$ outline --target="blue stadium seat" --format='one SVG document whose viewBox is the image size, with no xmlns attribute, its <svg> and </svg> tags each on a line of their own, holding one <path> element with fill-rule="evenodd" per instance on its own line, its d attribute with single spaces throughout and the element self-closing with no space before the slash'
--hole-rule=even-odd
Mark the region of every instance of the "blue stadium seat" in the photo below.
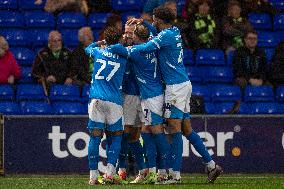
<svg viewBox="0 0 284 189">
<path fill-rule="evenodd" d="M 227 55 L 226 59 L 227 61 L 227 65 L 231 66 L 233 61 L 233 56 L 235 51 L 230 51 Z"/>
<path fill-rule="evenodd" d="M 281 107 L 278 103 L 252 103 L 251 105 L 250 103 L 251 113 L 254 114 L 279 114 L 283 113 L 283 111 Z"/>
<path fill-rule="evenodd" d="M 50 100 L 55 101 L 79 101 L 80 99 L 80 90 L 78 86 L 74 85 L 52 85 L 50 91 L 50 96 L 49 94 Z"/>
<path fill-rule="evenodd" d="M 250 108 L 247 104 L 242 102 L 240 106 L 239 111 L 238 110 L 237 114 L 251 114 L 251 112 Z"/>
<path fill-rule="evenodd" d="M 82 102 L 88 102 L 89 98 L 90 89 L 90 85 L 86 85 L 83 87 L 82 94 Z"/>
<path fill-rule="evenodd" d="M 21 70 L 22 74 L 21 79 L 17 82 L 22 84 L 25 83 L 33 83 L 34 81 L 32 77 L 31 70 L 32 72 L 32 67 L 21 67 Z"/>
<path fill-rule="evenodd" d="M 193 85 L 192 88 L 192 95 L 202 96 L 203 97 L 205 102 L 210 102 L 211 98 L 211 90 L 208 86 L 204 85 Z"/>
<path fill-rule="evenodd" d="M 55 110 L 56 114 L 63 115 L 83 115 L 87 113 L 87 109 L 81 103 L 75 102 L 57 102 L 52 104 Z"/>
<path fill-rule="evenodd" d="M 142 4 L 141 0 L 112 0 L 112 6 L 114 10 L 125 12 L 126 11 L 140 11 L 143 7 L 143 2 Z"/>
<path fill-rule="evenodd" d="M 276 32 L 263 32 L 265 31 L 261 32 L 259 30 L 258 35 L 258 46 L 261 47 L 266 47 L 273 48 L 277 46 L 280 40 L 278 34 L 280 33 Z"/>
<path fill-rule="evenodd" d="M 52 106 L 49 104 L 45 102 L 38 102 L 40 101 L 33 102 L 35 101 L 31 101 L 29 102 L 23 102 L 21 105 L 22 113 L 25 115 L 52 115 L 54 114 L 54 110 Z"/>
<path fill-rule="evenodd" d="M 215 108 L 215 114 L 228 114 L 232 109 L 234 105 L 235 104 L 231 102 L 228 102 L 224 103 L 216 103 L 214 104 Z"/>
<path fill-rule="evenodd" d="M 26 35 L 26 31 L 21 29 L 4 29 L 0 31 L 0 35 L 1 35 L 6 38 L 10 46 L 17 46 L 15 47 L 22 46 L 29 46 L 31 41 L 30 40 L 30 36 L 28 36 Z"/>
<path fill-rule="evenodd" d="M 279 40 L 280 42 L 284 42 L 284 30 L 282 31 L 278 31 L 277 33 L 279 34 L 276 36 L 279 36 Z"/>
<path fill-rule="evenodd" d="M 284 30 L 284 15 L 283 13 L 281 14 L 275 14 L 274 17 L 274 30 Z"/>
<path fill-rule="evenodd" d="M 20 115 L 21 113 L 18 103 L 7 101 L 3 102 L 0 102 L 0 114 L 7 115 Z"/>
<path fill-rule="evenodd" d="M 1 11 L 0 14 L 0 25 L 1 29 L 3 26 L 4 28 L 11 27 L 24 27 L 25 25 L 24 21 L 23 16 L 21 13 L 17 12 L 5 11 Z"/>
<path fill-rule="evenodd" d="M 69 30 L 62 30 L 60 31 L 62 35 L 62 39 L 64 44 L 68 47 L 73 47 L 77 46 L 79 42 L 78 39 L 78 30 L 71 30 L 67 29 Z"/>
<path fill-rule="evenodd" d="M 32 44 L 33 48 L 41 47 L 41 48 L 47 45 L 49 32 L 52 30 L 42 29 L 33 29 L 28 31 L 32 37 L 33 41 L 32 39 Z"/>
<path fill-rule="evenodd" d="M 89 15 L 88 24 L 89 26 L 93 28 L 100 29 L 104 27 L 106 23 L 107 19 L 111 14 L 107 13 L 93 13 Z"/>
<path fill-rule="evenodd" d="M 212 103 L 205 103 L 205 112 L 208 114 L 216 114 L 216 109 L 214 104 Z"/>
<path fill-rule="evenodd" d="M 184 49 L 183 54 L 183 61 L 184 65 L 194 65 L 195 61 L 194 63 L 194 58 L 193 51 L 189 49 Z"/>
<path fill-rule="evenodd" d="M 13 100 L 14 98 L 14 92 L 12 86 L 10 85 L 1 84 L 0 87 L 0 101 L 5 100 Z"/>
<path fill-rule="evenodd" d="M 22 10 L 43 10 L 43 9 L 45 5 L 45 1 L 47 0 L 43 0 L 43 2 L 39 5 L 38 5 L 34 3 L 36 1 L 32 0 L 21 0 L 17 1 L 19 2 L 19 9 Z"/>
<path fill-rule="evenodd" d="M 213 65 L 220 66 L 225 65 L 224 51 L 217 49 L 201 49 L 196 51 L 196 65 Z"/>
<path fill-rule="evenodd" d="M 25 19 L 27 27 L 32 28 L 48 28 L 53 29 L 55 26 L 55 16 L 54 18 L 53 14 L 45 12 L 40 12 L 34 11 L 36 12 L 30 12 L 25 14 Z"/>
<path fill-rule="evenodd" d="M 125 23 L 127 22 L 128 18 L 128 17 L 132 17 L 139 18 L 141 17 L 141 14 L 138 12 L 124 12 L 121 17 L 122 17 L 122 22 Z"/>
<path fill-rule="evenodd" d="M 29 100 L 45 100 L 46 98 L 45 93 L 44 95 L 44 90 L 42 86 L 43 85 L 35 84 L 20 84 L 22 85 L 17 85 L 17 90 L 16 97 L 18 101 Z"/>
<path fill-rule="evenodd" d="M 269 0 L 270 4 L 274 7 L 281 10 L 284 10 L 284 4 L 283 0 Z"/>
<path fill-rule="evenodd" d="M 284 85 L 280 86 L 279 86 L 276 91 L 276 100 L 280 102 L 284 102 Z"/>
<path fill-rule="evenodd" d="M 11 48 L 11 51 L 15 57 L 18 63 L 22 66 L 31 66 L 33 63 L 35 57 L 35 53 L 31 50 L 27 48 Z"/>
<path fill-rule="evenodd" d="M 247 102 L 270 102 L 274 101 L 274 95 L 272 87 L 268 86 L 247 86 L 245 89 L 244 101 Z"/>
<path fill-rule="evenodd" d="M 268 62 L 269 63 L 270 63 L 275 53 L 275 49 L 273 48 L 265 48 L 264 51 L 266 55 L 266 59 Z"/>
<path fill-rule="evenodd" d="M 198 83 L 202 82 L 202 73 L 201 69 L 197 67 L 185 66 L 186 71 L 191 82 L 200 82 Z"/>
<path fill-rule="evenodd" d="M 258 30 L 258 29 L 271 30 L 272 28 L 272 24 L 270 15 L 265 13 L 250 13 L 248 16 L 250 22 L 253 26 L 254 28 Z"/>
<path fill-rule="evenodd" d="M 18 0 L 0 0 L 0 9 L 3 10 L 13 10 L 18 9 Z"/>
<path fill-rule="evenodd" d="M 233 68 L 227 67 L 214 67 L 210 66 L 212 67 L 204 67 L 203 72 L 203 79 L 205 82 L 212 83 L 232 83 L 233 78 L 232 69 Z"/>
<path fill-rule="evenodd" d="M 70 13 L 62 12 L 64 13 L 60 13 L 57 17 L 57 29 L 68 28 L 82 28 L 80 27 L 86 26 L 86 20 L 85 16 L 81 13 Z"/>
<path fill-rule="evenodd" d="M 226 102 L 231 101 L 241 100 L 241 91 L 239 86 L 227 85 L 221 85 L 213 88 L 211 92 L 212 97 L 212 101 L 215 102 Z"/>
</svg>

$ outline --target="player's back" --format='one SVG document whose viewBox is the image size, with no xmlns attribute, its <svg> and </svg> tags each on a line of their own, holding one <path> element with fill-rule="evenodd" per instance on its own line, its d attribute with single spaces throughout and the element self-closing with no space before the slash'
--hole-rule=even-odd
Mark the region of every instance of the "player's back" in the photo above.
<svg viewBox="0 0 284 189">
<path fill-rule="evenodd" d="M 102 49 L 96 47 L 93 52 L 94 62 L 94 69 L 91 84 L 90 94 L 90 98 L 100 99 L 103 100 L 113 102 L 120 105 L 122 104 L 122 98 L 121 89 L 123 77 L 126 67 L 126 63 L 127 63 L 126 59 L 116 54 L 112 53 L 111 48 L 109 47 Z"/>
</svg>

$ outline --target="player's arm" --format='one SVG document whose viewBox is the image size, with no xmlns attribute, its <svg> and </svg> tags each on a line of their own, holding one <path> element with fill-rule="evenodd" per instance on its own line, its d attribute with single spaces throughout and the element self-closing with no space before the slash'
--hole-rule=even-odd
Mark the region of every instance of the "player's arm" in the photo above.
<svg viewBox="0 0 284 189">
<path fill-rule="evenodd" d="M 85 48 L 85 53 L 90 56 L 92 56 L 92 55 L 96 49 L 94 48 L 99 47 L 105 44 L 105 41 L 98 41 L 96 42 L 90 44 L 90 45 Z"/>
<path fill-rule="evenodd" d="M 111 45 L 110 48 L 111 48 L 111 52 L 118 55 L 123 57 L 128 58 L 129 55 L 128 50 L 128 49 L 120 44 L 114 44 L 116 45 Z"/>
<path fill-rule="evenodd" d="M 156 27 L 149 23 L 150 22 L 144 21 L 143 20 L 143 25 L 145 25 L 152 35 L 155 36 L 158 34 Z"/>
</svg>

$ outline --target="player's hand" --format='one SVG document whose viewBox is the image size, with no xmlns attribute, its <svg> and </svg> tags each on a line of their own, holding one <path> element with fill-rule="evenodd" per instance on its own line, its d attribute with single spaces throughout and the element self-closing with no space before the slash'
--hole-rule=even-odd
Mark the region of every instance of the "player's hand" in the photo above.
<svg viewBox="0 0 284 189">
<path fill-rule="evenodd" d="M 128 25 L 139 24 L 143 22 L 143 19 L 142 19 L 133 18 L 129 20 L 125 23 Z"/>
<path fill-rule="evenodd" d="M 10 75 L 8 79 L 8 83 L 10 84 L 14 84 L 14 81 L 15 79 L 13 75 Z"/>
<path fill-rule="evenodd" d="M 52 75 L 49 75 L 46 80 L 49 82 L 51 82 L 55 83 L 56 82 L 56 78 Z"/>
<path fill-rule="evenodd" d="M 96 42 L 98 46 L 105 46 L 106 45 L 106 41 L 104 40 L 100 40 L 102 41 L 98 41 Z"/>
<path fill-rule="evenodd" d="M 37 0 L 33 3 L 36 5 L 38 5 L 42 4 L 42 0 Z"/>
</svg>

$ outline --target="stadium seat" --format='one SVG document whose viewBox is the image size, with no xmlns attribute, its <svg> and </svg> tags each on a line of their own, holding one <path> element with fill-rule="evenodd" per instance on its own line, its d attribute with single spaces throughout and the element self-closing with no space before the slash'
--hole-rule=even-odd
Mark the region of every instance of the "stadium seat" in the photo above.
<svg viewBox="0 0 284 189">
<path fill-rule="evenodd" d="M 196 62 L 195 60 L 196 65 L 200 65 L 198 66 L 205 65 L 220 66 L 225 65 L 225 60 L 223 51 L 218 49 L 201 49 L 196 51 Z"/>
<path fill-rule="evenodd" d="M 233 78 L 232 69 L 233 68 L 227 67 L 214 67 L 210 66 L 212 67 L 204 67 L 203 70 L 203 79 L 205 82 L 212 83 L 232 83 Z"/>
<path fill-rule="evenodd" d="M 274 96 L 272 87 L 268 86 L 247 86 L 245 89 L 244 101 L 247 102 L 270 102 L 274 101 Z"/>
<path fill-rule="evenodd" d="M 202 82 L 202 73 L 201 69 L 197 67 L 195 67 L 187 66 L 186 64 L 185 68 L 189 78 L 191 82 L 200 82 L 198 83 Z"/>
<path fill-rule="evenodd" d="M 206 114 L 216 114 L 216 112 L 215 105 L 212 103 L 205 103 L 205 110 Z"/>
<path fill-rule="evenodd" d="M 45 5 L 45 1 L 47 0 L 43 0 L 43 2 L 39 5 L 38 5 L 34 3 L 36 1 L 32 0 L 20 0 L 18 1 L 19 7 L 19 9 L 22 10 L 26 11 L 33 10 L 43 10 L 43 9 Z"/>
<path fill-rule="evenodd" d="M 276 100 L 279 102 L 284 102 L 284 85 L 280 86 L 279 86 L 276 91 Z"/>
<path fill-rule="evenodd" d="M 229 114 L 233 107 L 234 107 L 234 103 L 230 102 L 225 102 L 227 103 L 216 103 L 214 104 L 215 108 L 215 114 Z"/>
<path fill-rule="evenodd" d="M 265 48 L 264 51 L 266 55 L 266 59 L 268 62 L 269 63 L 270 63 L 274 55 L 275 51 L 275 49 L 273 48 Z"/>
<path fill-rule="evenodd" d="M 278 103 L 252 103 L 251 105 L 250 103 L 251 113 L 254 114 L 279 114 L 283 113 L 283 111 L 281 107 Z"/>
<path fill-rule="evenodd" d="M 82 103 L 74 102 L 57 102 L 52 104 L 55 110 L 56 114 L 63 115 L 83 115 L 87 113 L 87 109 L 85 109 L 84 105 L 80 104 Z"/>
<path fill-rule="evenodd" d="M 107 19 L 111 14 L 107 13 L 93 13 L 89 15 L 88 24 L 89 26 L 93 28 L 100 29 L 104 27 L 106 23 Z"/>
<path fill-rule="evenodd" d="M 280 40 L 278 34 L 280 33 L 276 32 L 263 32 L 265 31 L 261 32 L 259 30 L 258 35 L 258 46 L 261 47 L 266 47 L 273 48 L 277 46 Z"/>
<path fill-rule="evenodd" d="M 90 89 L 90 85 L 86 85 L 83 87 L 82 94 L 82 102 L 88 102 L 89 98 Z"/>
<path fill-rule="evenodd" d="M 227 61 L 227 65 L 231 66 L 233 61 L 233 56 L 235 51 L 230 51 L 227 55 L 226 59 Z"/>
<path fill-rule="evenodd" d="M 3 10 L 13 10 L 18 9 L 18 0 L 0 0 L 0 9 Z"/>
<path fill-rule="evenodd" d="M 278 31 L 277 33 L 279 34 L 276 36 L 279 36 L 279 40 L 280 42 L 284 42 L 284 30 L 282 31 Z"/>
<path fill-rule="evenodd" d="M 62 12 L 64 13 L 60 13 L 57 17 L 57 29 L 68 28 L 82 28 L 80 27 L 86 26 L 86 20 L 85 16 L 81 13 L 70 13 Z"/>
<path fill-rule="evenodd" d="M 269 0 L 270 4 L 274 7 L 280 10 L 284 10 L 284 4 L 283 0 Z"/>
<path fill-rule="evenodd" d="M 50 91 L 50 96 L 49 94 L 50 100 L 55 101 L 80 101 L 80 90 L 78 86 L 74 85 L 52 85 Z"/>
<path fill-rule="evenodd" d="M 284 30 L 284 15 L 283 13 L 281 14 L 275 14 L 274 17 L 274 30 Z"/>
<path fill-rule="evenodd" d="M 17 85 L 17 90 L 16 97 L 18 101 L 29 100 L 45 100 L 46 98 L 45 93 L 44 95 L 44 90 L 42 86 L 43 85 L 35 84 L 20 84 L 22 85 Z"/>
<path fill-rule="evenodd" d="M 53 14 L 45 12 L 39 12 L 35 11 L 37 12 L 30 12 L 25 14 L 25 18 L 26 26 L 30 28 L 48 28 L 53 29 L 55 26 L 55 16 L 54 18 Z"/>
<path fill-rule="evenodd" d="M 250 23 L 253 25 L 254 29 L 258 30 L 260 29 L 267 30 L 271 30 L 272 28 L 272 24 L 270 15 L 265 13 L 250 13 L 248 16 Z"/>
<path fill-rule="evenodd" d="M 0 101 L 5 100 L 13 100 L 14 98 L 14 91 L 11 85 L 9 85 L 1 84 L 0 87 Z"/>
<path fill-rule="evenodd" d="M 62 30 L 60 31 L 62 35 L 63 43 L 68 47 L 73 47 L 77 46 L 79 42 L 78 39 L 78 30 L 71 30 L 67 29 L 69 30 Z"/>
<path fill-rule="evenodd" d="M 7 115 L 20 115 L 21 113 L 18 103 L 7 101 L 3 102 L 0 102 L 0 114 Z"/>
<path fill-rule="evenodd" d="M 34 49 L 38 47 L 42 48 L 43 47 L 47 45 L 49 32 L 52 30 L 44 29 L 34 29 L 32 30 L 28 30 L 28 31 L 32 37 L 33 41 L 32 39 L 32 45 Z"/>
<path fill-rule="evenodd" d="M 113 9 L 119 11 L 123 12 L 128 11 L 139 11 L 139 13 L 142 8 L 143 8 L 143 4 L 141 0 L 112 0 L 112 5 Z"/>
<path fill-rule="evenodd" d="M 210 102 L 211 98 L 211 90 L 208 86 L 204 85 L 193 85 L 192 88 L 192 95 L 201 96 L 203 97 L 205 102 Z"/>
<path fill-rule="evenodd" d="M 15 57 L 18 63 L 22 66 L 31 66 L 33 63 L 35 57 L 35 53 L 31 50 L 27 48 L 11 48 L 11 51 Z"/>
<path fill-rule="evenodd" d="M 183 54 L 183 61 L 184 65 L 194 65 L 195 61 L 194 63 L 194 58 L 193 51 L 189 49 L 184 49 Z"/>
<path fill-rule="evenodd" d="M 6 38 L 8 42 L 10 47 L 13 46 L 13 47 L 24 46 L 29 46 L 30 44 L 30 36 L 28 36 L 26 35 L 26 31 L 21 29 L 4 29 L 0 31 L 0 35 L 1 35 Z"/>
<path fill-rule="evenodd" d="M 0 14 L 0 26 L 1 28 L 14 27 L 14 28 L 17 27 L 24 27 L 25 25 L 24 21 L 23 16 L 21 13 L 17 12 L 5 11 L 1 11 Z"/>
<path fill-rule="evenodd" d="M 238 112 L 236 113 L 239 114 L 251 114 L 251 111 L 249 106 L 245 103 L 241 102 L 241 104 Z"/>
<path fill-rule="evenodd" d="M 25 115 L 50 115 L 54 114 L 54 112 L 53 107 L 49 104 L 45 102 L 41 102 L 35 101 L 37 102 L 31 101 L 29 102 L 25 102 L 21 104 L 22 113 Z"/>
<path fill-rule="evenodd" d="M 31 70 L 32 72 L 32 67 L 21 67 L 22 76 L 21 77 L 19 81 L 17 82 L 22 84 L 25 83 L 33 83 L 34 81 L 32 77 Z"/>
<path fill-rule="evenodd" d="M 142 15 L 138 12 L 124 12 L 122 15 L 122 22 L 125 23 L 126 23 L 129 17 L 131 17 L 140 18 L 141 16 Z"/>
<path fill-rule="evenodd" d="M 213 87 L 211 92 L 212 98 L 212 102 L 232 102 L 234 101 L 241 100 L 241 91 L 239 86 L 227 85 L 218 85 L 220 86 Z"/>
</svg>

